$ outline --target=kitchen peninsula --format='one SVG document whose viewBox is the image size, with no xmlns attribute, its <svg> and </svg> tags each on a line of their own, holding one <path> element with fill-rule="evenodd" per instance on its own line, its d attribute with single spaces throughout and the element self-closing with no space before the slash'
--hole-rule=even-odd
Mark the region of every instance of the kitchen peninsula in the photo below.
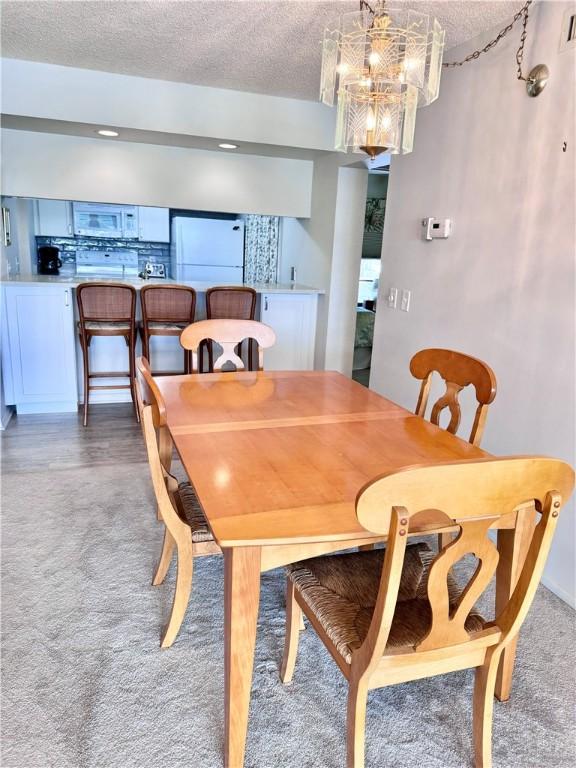
<svg viewBox="0 0 576 768">
<path fill-rule="evenodd" d="M 2 371 L 6 404 L 15 406 L 18 413 L 74 412 L 84 397 L 81 374 L 82 359 L 76 327 L 78 317 L 75 293 L 76 287 L 85 280 L 70 276 L 50 276 L 31 274 L 14 276 L 2 282 Z M 300 285 L 244 283 L 258 292 L 256 318 L 271 326 L 277 335 L 277 343 L 266 355 L 266 368 L 273 370 L 304 370 L 313 369 L 318 299 L 324 291 Z M 95 339 L 91 348 L 92 367 L 94 371 L 127 370 L 126 347 L 123 338 Z M 182 367 L 182 351 L 176 338 L 154 337 L 152 353 L 155 371 L 178 370 Z M 92 402 L 118 402 L 130 399 L 127 390 L 114 388 L 91 394 Z M 196 320 L 205 318 L 205 293 L 214 283 L 181 281 L 197 290 Z M 128 283 L 137 289 L 152 282 L 167 285 L 178 282 L 170 279 L 148 280 L 135 278 L 115 281 Z M 110 386 L 124 384 L 122 379 L 108 379 Z M 138 339 L 137 355 L 141 347 Z"/>
</svg>

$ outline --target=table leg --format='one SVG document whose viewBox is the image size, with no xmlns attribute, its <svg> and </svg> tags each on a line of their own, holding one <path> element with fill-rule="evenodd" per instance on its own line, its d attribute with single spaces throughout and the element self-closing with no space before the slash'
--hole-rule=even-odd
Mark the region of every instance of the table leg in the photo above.
<svg viewBox="0 0 576 768">
<path fill-rule="evenodd" d="M 496 577 L 496 614 L 497 616 L 507 603 L 516 585 L 529 548 L 536 521 L 536 512 L 533 505 L 518 509 L 517 526 L 513 529 L 502 529 L 498 531 L 498 548 L 500 556 Z M 502 654 L 497 675 L 495 694 L 500 701 L 505 701 L 509 699 L 511 689 L 517 642 L 517 638 L 506 647 Z"/>
<path fill-rule="evenodd" d="M 243 768 L 247 730 L 259 604 L 261 551 L 259 547 L 224 548 L 225 575 L 225 768 Z"/>
</svg>

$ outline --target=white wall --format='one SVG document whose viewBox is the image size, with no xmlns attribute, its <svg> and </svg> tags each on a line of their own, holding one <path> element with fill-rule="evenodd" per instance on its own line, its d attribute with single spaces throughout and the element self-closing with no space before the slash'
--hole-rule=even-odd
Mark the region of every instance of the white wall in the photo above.
<svg viewBox="0 0 576 768">
<path fill-rule="evenodd" d="M 19 256 L 20 244 L 19 227 L 18 204 L 18 200 L 11 197 L 2 197 L 1 203 L 3 208 L 7 209 L 9 217 L 10 227 L 10 245 L 5 245 L 5 235 L 2 228 L 0 247 L 0 279 L 4 279 L 12 274 L 18 274 L 20 270 L 20 260 Z"/>
<path fill-rule="evenodd" d="M 279 265 L 278 273 L 280 282 L 287 282 L 290 278 L 290 266 L 297 267 L 297 282 L 329 291 L 334 233 L 334 226 L 338 173 L 338 167 L 333 158 L 327 157 L 314 161 L 314 168 L 310 219 L 285 218 L 282 223 Z M 319 310 L 315 358 L 315 369 L 324 369 L 327 322 L 327 295 L 319 297 Z"/>
<path fill-rule="evenodd" d="M 286 216 L 310 216 L 313 161 L 214 152 L 184 148 L 116 141 L 111 142 L 72 136 L 13 130 L 2 130 L 2 189 L 4 194 L 16 196 L 148 205 L 216 211 Z"/>
<path fill-rule="evenodd" d="M 368 173 L 365 169 L 339 168 L 338 178 L 333 251 L 327 326 L 327 339 L 325 365 L 326 369 L 335 369 L 351 377 L 353 359 L 357 301 L 368 178 Z"/>
<path fill-rule="evenodd" d="M 2 59 L 2 112 L 6 114 L 181 134 L 332 151 L 334 144 L 335 111 L 317 102 L 276 97 L 61 66 L 13 59 Z"/>
<path fill-rule="evenodd" d="M 372 363 L 371 387 L 408 407 L 416 406 L 417 386 L 408 373 L 409 358 L 421 347 L 440 346 L 465 351 L 490 363 L 498 378 L 498 394 L 488 417 L 483 447 L 496 454 L 548 454 L 575 463 L 575 175 L 574 51 L 558 54 L 562 16 L 567 3 L 540 3 L 531 10 L 524 69 L 544 61 L 552 71 L 548 86 L 537 99 L 527 97 L 524 85 L 516 79 L 514 53 L 518 44 L 519 30 L 478 61 L 443 74 L 439 101 L 418 112 L 414 153 L 392 159 L 383 245 L 383 266 Z M 575 509 L 573 500 L 563 511 L 545 576 L 547 586 L 574 605 Z M 452 217 L 455 231 L 449 240 L 423 242 L 420 233 L 420 219 L 425 216 Z M 390 286 L 412 289 L 412 305 L 409 313 L 387 309 L 384 298 Z M 474 50 L 489 39 L 489 34 L 449 54 L 451 59 Z"/>
<path fill-rule="evenodd" d="M 351 375 L 355 325 L 355 312 L 368 174 L 367 170 L 339 167 L 339 156 L 327 156 L 314 161 L 311 219 L 284 219 L 282 225 L 279 267 L 279 280 L 286 283 L 290 278 L 290 267 L 296 266 L 298 282 L 326 290 L 326 295 L 320 298 L 315 363 L 317 369 L 330 368 Z"/>
</svg>

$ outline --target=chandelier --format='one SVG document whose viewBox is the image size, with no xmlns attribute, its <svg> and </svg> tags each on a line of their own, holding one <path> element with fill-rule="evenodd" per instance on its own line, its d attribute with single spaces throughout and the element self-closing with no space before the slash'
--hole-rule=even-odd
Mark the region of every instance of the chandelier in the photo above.
<svg viewBox="0 0 576 768">
<path fill-rule="evenodd" d="M 343 14 L 331 27 L 326 28 L 323 43 L 320 99 L 331 107 L 337 99 L 336 150 L 366 152 L 372 159 L 381 153 L 404 154 L 412 152 L 417 107 L 429 104 L 438 97 L 444 45 L 444 32 L 439 23 L 426 14 L 406 9 L 389 8 L 380 0 L 372 7 L 364 0 L 360 0 L 360 11 Z"/>
</svg>

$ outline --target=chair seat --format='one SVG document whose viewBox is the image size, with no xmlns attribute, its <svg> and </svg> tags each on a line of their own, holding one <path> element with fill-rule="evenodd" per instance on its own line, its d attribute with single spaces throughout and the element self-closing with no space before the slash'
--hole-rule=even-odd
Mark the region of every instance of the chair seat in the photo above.
<svg viewBox="0 0 576 768">
<path fill-rule="evenodd" d="M 197 543 L 209 541 L 213 541 L 213 537 L 197 497 L 190 483 L 184 482 L 179 485 L 176 499 L 179 513 L 183 520 L 190 526 L 192 533 L 192 542 Z"/>
<path fill-rule="evenodd" d="M 123 331 L 130 332 L 130 324 L 125 322 L 103 321 L 85 321 L 84 325 L 87 330 L 92 331 Z M 81 328 L 81 324 L 79 322 L 77 327 Z"/>
<path fill-rule="evenodd" d="M 310 608 L 342 657 L 350 664 L 353 651 L 359 648 L 367 635 L 378 593 L 385 550 L 378 550 L 321 557 L 295 563 L 287 567 L 287 572 L 304 601 Z M 393 622 L 386 648 L 412 647 L 425 637 L 431 625 L 431 613 L 426 594 L 429 568 L 436 555 L 426 543 L 418 543 L 407 547 Z M 472 608 L 465 625 L 468 633 L 484 629 L 484 619 Z M 459 597 L 459 587 L 450 575 L 448 581 L 451 607 Z"/>
<path fill-rule="evenodd" d="M 189 325 L 189 322 L 180 323 L 170 322 L 148 322 L 148 327 L 149 331 L 159 330 L 164 331 L 171 331 L 180 332 Z"/>
</svg>

